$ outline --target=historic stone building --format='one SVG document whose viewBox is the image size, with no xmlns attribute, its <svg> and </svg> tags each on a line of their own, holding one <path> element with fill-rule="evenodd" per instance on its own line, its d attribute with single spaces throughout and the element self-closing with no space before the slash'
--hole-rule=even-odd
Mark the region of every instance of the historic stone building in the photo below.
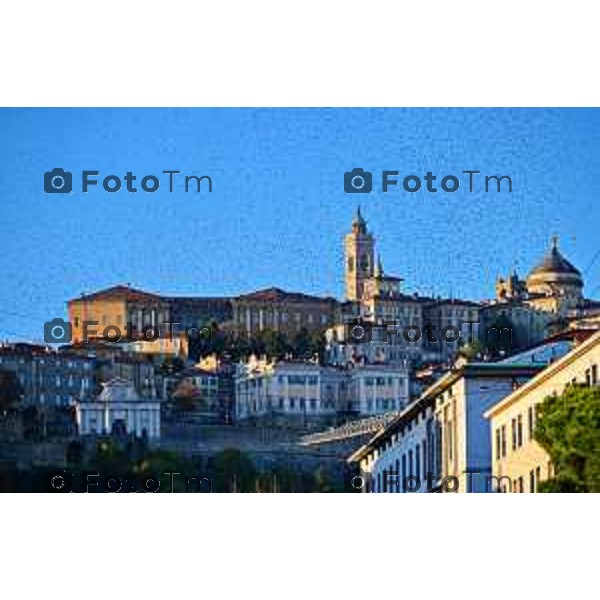
<svg viewBox="0 0 600 600">
<path fill-rule="evenodd" d="M 146 327 L 158 327 L 163 339 L 169 334 L 175 339 L 191 328 L 201 328 L 213 321 L 220 323 L 228 321 L 232 318 L 232 306 L 230 297 L 195 297 L 163 296 L 133 288 L 127 285 L 118 285 L 82 296 L 68 301 L 69 320 L 72 326 L 74 342 L 84 341 L 84 322 L 96 322 L 87 326 L 87 339 L 102 337 L 106 327 L 112 328 L 106 334 L 112 338 L 116 333 L 114 327 L 118 328 L 123 338 L 139 339 Z M 126 330 L 127 325 L 132 325 L 131 332 Z"/>
<path fill-rule="evenodd" d="M 106 332 L 106 336 L 115 337 L 118 329 L 122 338 L 129 336 L 132 340 L 138 338 L 146 327 L 163 327 L 165 322 L 169 323 L 172 321 L 169 303 L 165 298 L 154 294 L 122 285 L 118 285 L 107 289 L 88 294 L 82 294 L 80 298 L 72 299 L 68 303 L 69 320 L 72 326 L 73 339 L 74 343 L 102 337 Z M 130 331 L 126 330 L 127 325 L 131 325 Z"/>
<path fill-rule="evenodd" d="M 305 423 L 316 418 L 340 416 L 366 416 L 399 410 L 409 402 L 409 375 L 407 365 L 360 365 L 343 369 L 307 361 L 271 361 L 252 357 L 248 362 L 240 365 L 236 382 L 236 417 L 241 420 L 250 417 L 276 415 L 299 419 Z"/>
<path fill-rule="evenodd" d="M 366 282 L 373 277 L 375 273 L 374 254 L 374 248 L 375 242 L 373 236 L 368 231 L 366 222 L 362 216 L 359 208 L 355 217 L 352 223 L 352 231 L 346 235 L 345 242 L 345 248 L 346 274 L 345 278 L 346 286 L 346 299 L 352 301 L 357 301 L 362 299 L 364 295 Z"/>
<path fill-rule="evenodd" d="M 581 272 L 561 254 L 558 248 L 558 239 L 553 237 L 550 249 L 538 264 L 532 269 L 523 281 L 514 270 L 510 277 L 497 279 L 495 301 L 486 305 L 483 312 L 483 321 L 487 327 L 498 322 L 511 323 L 516 342 L 523 348 L 538 343 L 546 337 L 566 328 L 597 328 L 600 314 L 600 303 L 583 297 L 584 283 Z"/>
<path fill-rule="evenodd" d="M 515 271 L 507 279 L 498 278 L 496 286 L 496 299 L 500 302 L 523 302 L 535 309 L 558 315 L 565 315 L 569 312 L 583 308 L 584 302 L 582 291 L 584 283 L 580 271 L 563 256 L 558 249 L 558 239 L 555 235 L 550 249 L 539 264 L 532 269 L 525 280 L 520 280 Z"/>
<path fill-rule="evenodd" d="M 232 301 L 233 313 L 233 326 L 239 334 L 250 336 L 264 330 L 273 330 L 292 336 L 303 329 L 309 332 L 321 332 L 333 323 L 338 302 L 333 298 L 326 298 L 299 293 L 291 293 L 274 287 L 235 297 Z"/>
<path fill-rule="evenodd" d="M 92 392 L 96 386 L 96 358 L 88 355 L 82 356 L 74 352 L 61 352 L 43 346 L 22 343 L 18 344 L 0 344 L 0 370 L 15 373 L 22 393 L 24 405 L 67 407 L 83 394 Z"/>
<path fill-rule="evenodd" d="M 132 382 L 116 378 L 102 384 L 102 390 L 98 396 L 87 395 L 76 401 L 76 417 L 79 435 L 133 435 L 154 440 L 160 438 L 160 401 L 153 395 L 144 397 L 137 392 Z"/>
<path fill-rule="evenodd" d="M 352 229 L 344 238 L 346 302 L 340 306 L 335 324 L 327 332 L 327 356 L 329 361 L 335 364 L 362 363 L 402 363 L 408 359 L 414 363 L 431 362 L 443 362 L 451 360 L 461 345 L 478 337 L 480 333 L 478 325 L 480 304 L 466 300 L 435 298 L 402 292 L 402 278 L 384 272 L 380 256 L 375 259 L 375 240 L 359 208 L 352 222 Z M 356 339 L 353 326 L 360 322 L 367 330 L 367 339 Z"/>
</svg>

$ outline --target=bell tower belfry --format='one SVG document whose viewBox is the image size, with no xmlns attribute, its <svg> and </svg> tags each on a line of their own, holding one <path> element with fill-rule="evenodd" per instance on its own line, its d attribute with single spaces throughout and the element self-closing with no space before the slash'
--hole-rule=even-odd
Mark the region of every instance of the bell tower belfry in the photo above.
<svg viewBox="0 0 600 600">
<path fill-rule="evenodd" d="M 374 239 L 368 231 L 366 222 L 363 218 L 359 207 L 352 223 L 352 231 L 346 235 L 344 244 L 345 250 L 345 269 L 346 299 L 356 301 L 362 299 L 364 294 L 364 286 L 365 280 L 374 276 Z"/>
</svg>

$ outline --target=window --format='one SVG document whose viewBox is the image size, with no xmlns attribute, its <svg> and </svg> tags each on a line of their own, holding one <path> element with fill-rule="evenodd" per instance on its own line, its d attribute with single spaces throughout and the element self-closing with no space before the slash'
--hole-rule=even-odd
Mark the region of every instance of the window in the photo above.
<svg viewBox="0 0 600 600">
<path fill-rule="evenodd" d="M 535 407 L 531 406 L 528 409 L 528 436 L 530 440 L 533 440 L 534 424 L 534 408 Z"/>
<path fill-rule="evenodd" d="M 513 418 L 511 422 L 511 428 L 512 450 L 516 450 L 517 446 L 517 423 L 515 418 Z"/>
<path fill-rule="evenodd" d="M 415 472 L 416 478 L 420 480 L 420 447 L 418 443 L 415 448 Z"/>
<path fill-rule="evenodd" d="M 496 460 L 499 460 L 501 457 L 501 432 L 500 428 L 497 428 L 495 433 L 496 453 Z"/>
<path fill-rule="evenodd" d="M 531 470 L 529 475 L 530 481 L 530 493 L 535 493 L 535 471 L 533 470 Z"/>
<path fill-rule="evenodd" d="M 501 428 L 501 439 L 502 457 L 506 457 L 507 453 L 507 440 L 506 427 L 504 424 Z"/>
<path fill-rule="evenodd" d="M 413 472 L 413 451 L 411 450 L 409 450 L 409 455 L 408 453 L 409 459 L 408 457 L 409 469 L 409 476 L 411 476 L 412 478 Z"/>
<path fill-rule="evenodd" d="M 523 430 L 522 415 L 519 414 L 517 418 L 517 446 L 520 447 L 523 445 Z"/>
<path fill-rule="evenodd" d="M 397 494 L 400 490 L 400 464 L 399 459 L 396 459 L 395 464 L 395 471 L 396 481 L 395 490 Z"/>
<path fill-rule="evenodd" d="M 537 489 L 537 485 L 539 485 L 541 478 L 541 469 L 538 465 L 535 470 L 536 489 Z"/>
<path fill-rule="evenodd" d="M 597 366 L 595 363 L 591 368 L 591 383 L 592 385 L 596 385 L 598 381 L 598 371 Z"/>
<path fill-rule="evenodd" d="M 406 491 L 406 479 L 407 475 L 406 460 L 406 454 L 402 454 L 402 486 L 401 491 L 404 492 Z"/>
<path fill-rule="evenodd" d="M 518 491 L 519 493 L 523 493 L 524 491 L 524 484 L 523 477 L 519 477 L 518 480 Z"/>
</svg>

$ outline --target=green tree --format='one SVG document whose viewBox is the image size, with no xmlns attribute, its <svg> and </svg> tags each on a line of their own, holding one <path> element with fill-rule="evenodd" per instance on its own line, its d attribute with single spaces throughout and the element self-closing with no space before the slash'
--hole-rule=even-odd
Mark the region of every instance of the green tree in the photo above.
<svg viewBox="0 0 600 600">
<path fill-rule="evenodd" d="M 256 487 L 257 473 L 252 460 L 245 454 L 239 450 L 235 449 L 225 449 L 214 456 L 212 463 L 213 485 L 213 490 L 217 492 L 254 492 Z"/>
<path fill-rule="evenodd" d="M 600 492 L 600 389 L 580 386 L 569 386 L 562 395 L 549 397 L 538 407 L 534 437 L 549 455 L 553 465 L 555 474 L 554 478 L 541 484 L 540 491 L 551 492 Z"/>
<path fill-rule="evenodd" d="M 479 356 L 482 353 L 483 349 L 481 342 L 477 339 L 473 339 L 472 341 L 465 344 L 459 349 L 458 354 L 468 360 L 473 360 Z"/>
</svg>

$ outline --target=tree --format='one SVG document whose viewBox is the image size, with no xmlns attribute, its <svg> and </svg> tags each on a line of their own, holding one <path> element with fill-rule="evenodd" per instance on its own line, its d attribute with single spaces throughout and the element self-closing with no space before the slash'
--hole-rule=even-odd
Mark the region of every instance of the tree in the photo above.
<svg viewBox="0 0 600 600">
<path fill-rule="evenodd" d="M 474 339 L 464 345 L 459 349 L 458 354 L 468 360 L 473 360 L 479 356 L 482 352 L 483 348 L 480 341 L 478 339 Z"/>
<path fill-rule="evenodd" d="M 201 388 L 197 387 L 191 378 L 185 378 L 178 386 L 173 395 L 173 400 L 177 409 L 185 412 L 197 410 L 205 405 L 205 401 L 203 400 Z"/>
<path fill-rule="evenodd" d="M 569 386 L 562 395 L 549 397 L 538 407 L 534 437 L 549 455 L 553 465 L 555 474 L 554 478 L 541 484 L 540 491 L 551 492 L 600 492 L 600 389 L 580 386 Z"/>
<path fill-rule="evenodd" d="M 230 448 L 222 451 L 215 455 L 212 461 L 213 485 L 214 492 L 255 492 L 257 473 L 252 461 L 247 455 L 236 449 Z"/>
</svg>

